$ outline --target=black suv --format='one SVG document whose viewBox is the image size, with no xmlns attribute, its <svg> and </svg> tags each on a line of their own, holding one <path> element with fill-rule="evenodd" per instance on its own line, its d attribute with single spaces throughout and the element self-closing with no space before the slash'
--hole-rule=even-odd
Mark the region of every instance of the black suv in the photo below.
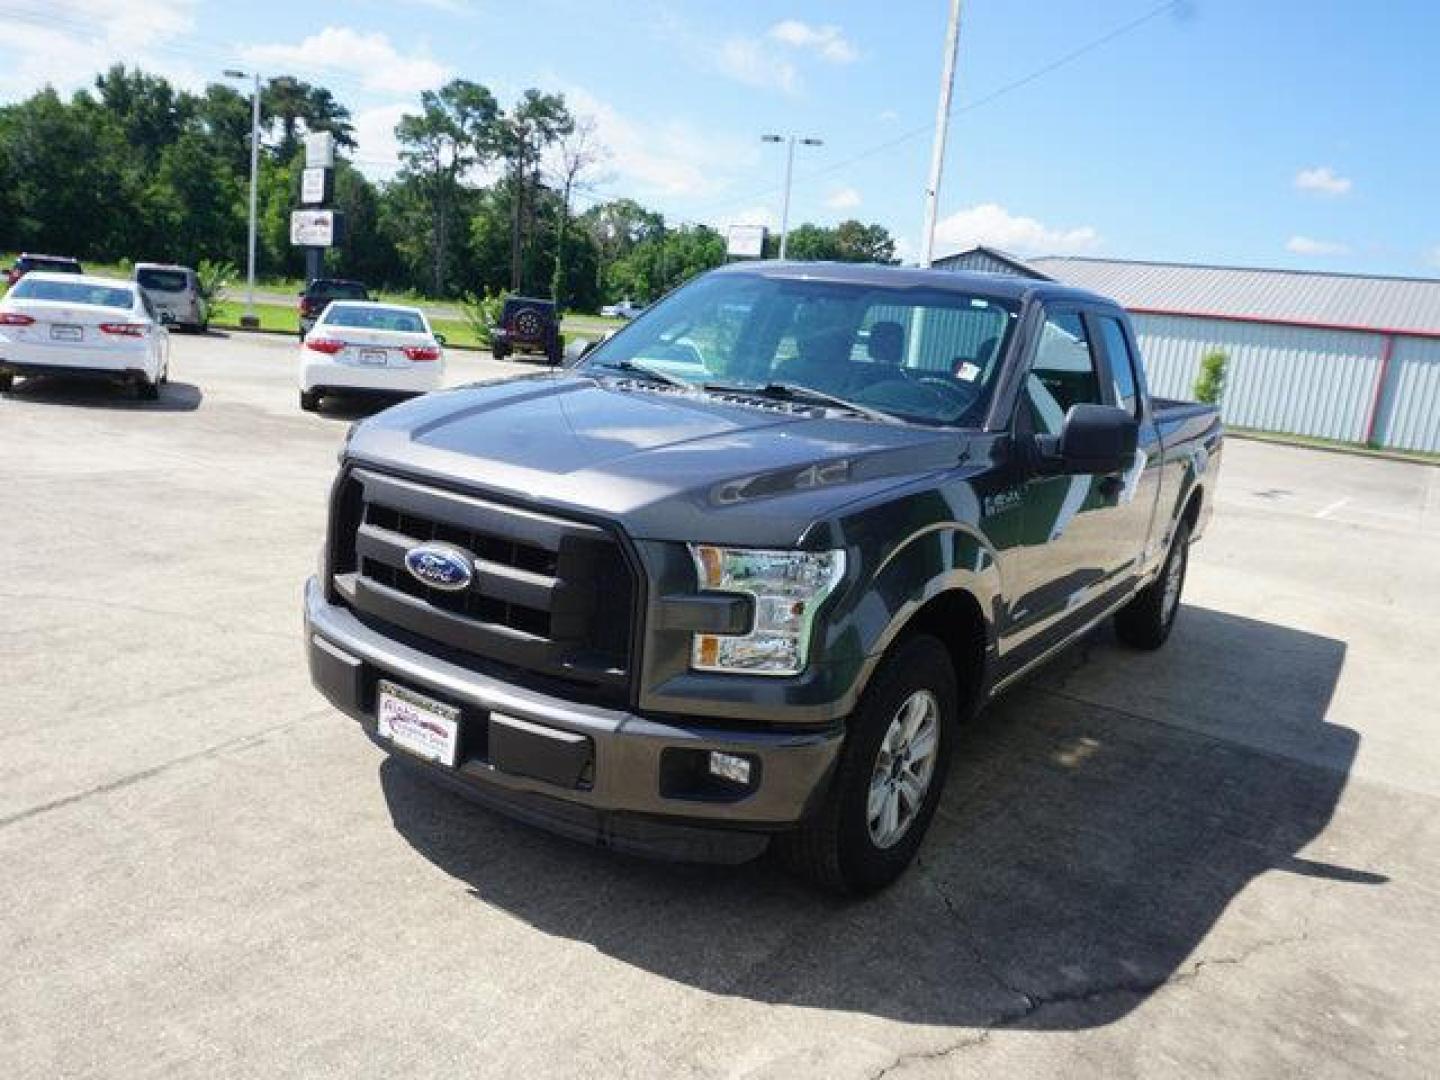
<svg viewBox="0 0 1440 1080">
<path fill-rule="evenodd" d="M 560 315 L 553 300 L 520 297 L 510 297 L 504 301 L 499 325 L 491 330 L 491 349 L 493 357 L 499 361 L 513 353 L 543 354 L 552 365 L 558 365 L 562 360 L 564 342 L 560 330 Z"/>
<path fill-rule="evenodd" d="M 354 300 L 367 301 L 371 298 L 364 284 L 358 281 L 339 279 L 316 279 L 311 281 L 305 290 L 299 294 L 299 336 L 302 341 L 317 321 L 332 300 Z"/>
<path fill-rule="evenodd" d="M 26 274 L 33 271 L 80 274 L 84 273 L 81 265 L 76 259 L 69 257 L 22 253 L 14 264 L 5 274 L 7 284 L 12 286 Z"/>
</svg>

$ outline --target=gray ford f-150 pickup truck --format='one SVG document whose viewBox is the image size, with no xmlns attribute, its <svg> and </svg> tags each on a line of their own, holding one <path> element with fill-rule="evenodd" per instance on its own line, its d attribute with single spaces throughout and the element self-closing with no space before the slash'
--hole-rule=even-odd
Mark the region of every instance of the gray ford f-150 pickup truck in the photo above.
<svg viewBox="0 0 1440 1080">
<path fill-rule="evenodd" d="M 993 695 L 1112 613 L 1121 639 L 1143 649 L 1161 646 L 1176 620 L 1190 545 L 1207 522 L 1223 434 L 1213 408 L 1152 400 L 1127 315 L 1110 300 L 1046 281 L 895 268 L 764 262 L 717 269 L 676 291 L 567 369 L 431 394 L 357 424 L 342 453 L 319 574 L 305 588 L 305 633 L 313 682 L 386 748 L 470 796 L 550 829 L 653 855 L 721 860 L 751 858 L 773 842 L 796 868 L 832 889 L 862 893 L 892 881 L 915 854 L 940 798 L 958 724 Z"/>
</svg>

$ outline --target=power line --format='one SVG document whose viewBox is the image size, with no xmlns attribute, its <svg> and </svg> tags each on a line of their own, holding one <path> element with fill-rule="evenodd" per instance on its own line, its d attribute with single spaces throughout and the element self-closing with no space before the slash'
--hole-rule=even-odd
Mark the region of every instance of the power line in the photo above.
<svg viewBox="0 0 1440 1080">
<path fill-rule="evenodd" d="M 977 110 L 1031 83 L 1132 32 L 1168 11 L 1180 8 L 1189 0 L 1166 0 L 1139 16 L 1106 32 L 1071 51 L 953 110 L 950 118 Z M 812 170 L 795 178 L 797 183 L 804 183 L 818 179 L 884 152 L 923 135 L 934 133 L 934 124 L 924 124 L 835 162 Z M 758 192 L 710 204 L 695 212 L 703 214 L 773 195 L 779 189 L 773 185 Z"/>
</svg>

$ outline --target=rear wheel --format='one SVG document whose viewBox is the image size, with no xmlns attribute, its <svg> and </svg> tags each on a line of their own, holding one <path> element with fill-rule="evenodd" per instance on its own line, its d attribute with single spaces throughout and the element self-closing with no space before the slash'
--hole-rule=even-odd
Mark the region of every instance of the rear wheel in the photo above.
<svg viewBox="0 0 1440 1080">
<path fill-rule="evenodd" d="M 1158 649 L 1168 639 L 1178 615 L 1188 563 L 1190 525 L 1183 520 L 1176 528 L 1166 560 L 1159 575 L 1115 615 L 1115 629 L 1120 640 L 1133 647 L 1148 650 Z"/>
<path fill-rule="evenodd" d="M 884 660 L 847 724 L 848 732 L 829 791 L 817 812 L 796 831 L 777 837 L 777 852 L 794 870 L 826 890 L 852 895 L 871 893 L 891 883 L 904 871 L 918 850 L 941 797 L 948 769 L 958 701 L 957 683 L 948 651 L 934 636 L 918 635 L 905 641 Z"/>
<path fill-rule="evenodd" d="M 317 390 L 306 391 L 302 390 L 299 394 L 299 404 L 302 411 L 309 412 L 314 412 L 318 411 L 320 400 L 320 392 Z"/>
<path fill-rule="evenodd" d="M 13 389 L 14 381 L 14 375 L 9 373 L 0 374 L 0 393 L 5 393 L 9 392 Z"/>
</svg>

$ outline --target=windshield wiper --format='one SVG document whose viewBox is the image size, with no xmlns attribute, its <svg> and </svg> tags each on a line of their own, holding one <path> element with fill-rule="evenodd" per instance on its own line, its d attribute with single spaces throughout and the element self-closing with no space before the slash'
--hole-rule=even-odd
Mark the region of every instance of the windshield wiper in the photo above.
<svg viewBox="0 0 1440 1080">
<path fill-rule="evenodd" d="M 771 382 L 758 385 L 713 383 L 706 383 L 703 388 L 709 391 L 744 394 L 827 405 L 852 412 L 876 422 L 903 424 L 903 420 L 896 415 L 863 405 L 833 394 L 800 384 L 785 382 Z"/>
<path fill-rule="evenodd" d="M 692 389 L 693 385 L 688 381 L 680 377 L 651 366 L 641 361 L 626 359 L 617 361 L 612 361 L 593 365 L 594 368 L 636 374 L 677 388 Z"/>
</svg>

